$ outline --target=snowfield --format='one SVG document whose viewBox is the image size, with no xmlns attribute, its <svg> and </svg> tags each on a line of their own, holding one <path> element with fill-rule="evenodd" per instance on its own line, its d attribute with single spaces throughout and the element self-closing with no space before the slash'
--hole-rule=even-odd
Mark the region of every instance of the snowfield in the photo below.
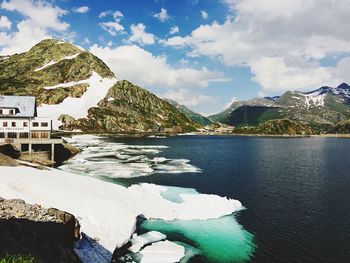
<svg viewBox="0 0 350 263">
<path fill-rule="evenodd" d="M 180 193 L 179 197 L 183 202 L 173 202 L 165 198 L 162 193 L 170 190 L 170 188 L 149 184 L 132 185 L 128 188 L 90 177 L 73 174 L 56 169 L 40 170 L 29 167 L 21 166 L 17 167 L 0 167 L 0 196 L 6 199 L 20 198 L 31 204 L 36 203 L 48 208 L 53 207 L 72 213 L 79 219 L 81 226 L 81 231 L 93 238 L 97 238 L 102 246 L 112 253 L 116 246 L 120 247 L 129 240 L 135 229 L 136 217 L 141 214 L 145 215 L 147 219 L 182 220 L 217 218 L 242 209 L 242 205 L 239 201 L 214 195 L 200 194 L 194 191 L 184 193 Z M 140 251 L 144 256 L 141 262 L 156 262 L 150 259 L 154 253 L 167 253 L 172 261 L 177 254 L 177 262 L 184 254 L 184 249 L 179 245 L 169 242 L 160 242 Z M 168 249 L 172 252 L 159 251 L 160 247 Z"/>
<path fill-rule="evenodd" d="M 107 92 L 114 84 L 118 80 L 115 78 L 102 78 L 97 72 L 93 72 L 90 78 L 76 82 L 72 82 L 55 85 L 56 86 L 44 87 L 44 88 L 49 90 L 64 87 L 72 87 L 79 84 L 88 84 L 87 91 L 79 98 L 67 97 L 62 103 L 54 105 L 43 104 L 37 108 L 38 112 L 38 116 L 51 118 L 53 122 L 53 129 L 58 129 L 61 123 L 58 121 L 58 117 L 62 114 L 66 114 L 71 116 L 75 118 L 83 118 L 87 117 L 89 108 L 96 106 L 98 102 L 104 98 Z"/>
</svg>

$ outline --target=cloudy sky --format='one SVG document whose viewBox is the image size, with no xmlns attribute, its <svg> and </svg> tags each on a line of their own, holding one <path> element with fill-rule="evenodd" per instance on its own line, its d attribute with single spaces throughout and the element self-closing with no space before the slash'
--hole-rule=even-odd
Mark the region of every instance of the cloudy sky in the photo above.
<svg viewBox="0 0 350 263">
<path fill-rule="evenodd" d="M 260 96 L 278 95 L 287 90 L 309 90 L 324 85 L 334 86 L 344 82 L 350 82 L 350 0 L 175 0 L 91 0 L 87 1 L 71 0 L 0 0 L 0 54 L 6 55 L 25 51 L 44 38 L 60 38 L 81 46 L 103 59 L 120 79 L 127 79 L 163 97 L 171 98 L 199 112 L 208 114 L 219 112 L 232 101 Z"/>
</svg>

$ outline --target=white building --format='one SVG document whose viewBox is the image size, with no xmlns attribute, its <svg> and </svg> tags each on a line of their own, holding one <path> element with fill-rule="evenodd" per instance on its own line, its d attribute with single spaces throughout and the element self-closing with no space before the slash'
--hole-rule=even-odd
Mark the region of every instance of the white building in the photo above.
<svg viewBox="0 0 350 263">
<path fill-rule="evenodd" d="M 5 141 L 13 139 L 50 139 L 51 137 L 52 123 L 51 119 L 37 117 L 35 97 L 27 96 L 0 96 L 0 140 Z"/>
</svg>

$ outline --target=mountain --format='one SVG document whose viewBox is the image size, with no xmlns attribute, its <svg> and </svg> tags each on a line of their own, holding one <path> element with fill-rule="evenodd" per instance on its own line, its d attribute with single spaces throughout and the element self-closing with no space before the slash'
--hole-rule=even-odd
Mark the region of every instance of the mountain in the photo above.
<svg viewBox="0 0 350 263">
<path fill-rule="evenodd" d="M 227 119 L 231 113 L 237 109 L 243 106 L 272 106 L 275 98 L 271 98 L 267 97 L 265 98 L 254 98 L 249 100 L 235 101 L 226 109 L 223 111 L 217 114 L 212 115 L 208 117 L 212 122 L 219 122 L 226 123 L 231 122 Z"/>
<path fill-rule="evenodd" d="M 190 120 L 183 114 L 166 101 L 161 99 L 149 92 L 125 80 L 117 82 L 114 86 L 110 88 L 106 96 L 98 103 L 98 107 L 94 107 L 90 108 L 87 118 L 81 118 L 77 120 L 65 115 L 60 116 L 60 120 L 64 123 L 62 128 L 70 130 L 79 129 L 85 132 L 105 133 L 146 132 L 152 133 L 157 132 L 187 132 L 194 131 L 201 126 Z"/>
<path fill-rule="evenodd" d="M 195 112 L 191 110 L 185 106 L 180 104 L 173 100 L 168 99 L 164 99 L 176 108 L 181 112 L 186 115 L 189 119 L 199 124 L 204 126 L 212 124 L 212 122 L 207 118 L 202 115 Z"/>
<path fill-rule="evenodd" d="M 199 127 L 169 103 L 142 89 L 126 81 L 118 81 L 114 74 L 103 61 L 89 52 L 69 43 L 52 39 L 42 41 L 31 48 L 28 52 L 0 57 L 0 95 L 25 95 L 36 96 L 38 107 L 38 116 L 53 118 L 53 126 L 56 130 L 60 126 L 70 129 L 73 127 L 88 132 L 90 128 L 97 132 L 126 132 L 167 131 L 172 132 L 192 131 Z"/>
<path fill-rule="evenodd" d="M 243 127 L 235 129 L 233 133 L 240 134 L 248 134 L 275 135 L 314 135 L 319 134 L 319 131 L 308 125 L 286 119 L 279 119 L 275 120 L 270 120 L 253 127 Z"/>
<path fill-rule="evenodd" d="M 227 109 L 223 112 L 210 117 L 211 121 L 220 118 L 221 122 L 231 125 L 239 126 L 253 125 L 257 125 L 266 121 L 276 119 L 281 119 L 285 118 L 303 123 L 306 123 L 314 127 L 324 129 L 328 129 L 338 122 L 344 121 L 350 118 L 350 86 L 344 83 L 335 88 L 325 86 L 310 92 L 288 91 L 281 96 L 256 99 L 245 101 L 239 101 L 235 102 Z"/>
</svg>

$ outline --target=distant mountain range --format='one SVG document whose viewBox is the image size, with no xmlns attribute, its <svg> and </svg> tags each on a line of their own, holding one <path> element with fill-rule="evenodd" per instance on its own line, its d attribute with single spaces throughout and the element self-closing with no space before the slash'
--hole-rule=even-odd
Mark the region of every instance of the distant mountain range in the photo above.
<svg viewBox="0 0 350 263">
<path fill-rule="evenodd" d="M 260 98 L 255 98 L 250 100 L 233 102 L 225 111 L 208 117 L 210 120 L 220 122 L 238 127 L 253 125 L 258 125 L 267 121 L 277 119 L 289 119 L 293 121 L 300 122 L 321 129 L 329 129 L 336 124 L 350 119 L 350 86 L 344 83 L 335 88 L 326 86 L 320 88 L 310 92 L 288 91 L 281 96 Z"/>
</svg>

